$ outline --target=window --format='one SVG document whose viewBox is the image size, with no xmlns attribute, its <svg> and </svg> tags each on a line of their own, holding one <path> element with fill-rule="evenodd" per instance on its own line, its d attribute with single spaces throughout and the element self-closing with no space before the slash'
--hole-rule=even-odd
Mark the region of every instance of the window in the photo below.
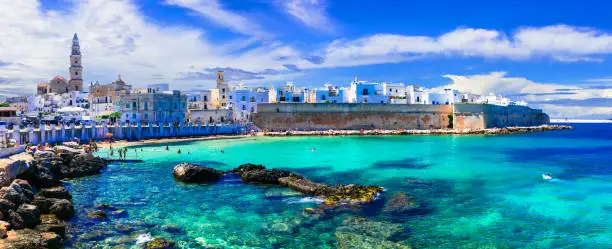
<svg viewBox="0 0 612 249">
<path fill-rule="evenodd" d="M 246 106 L 244 105 L 242 105 L 242 110 L 246 110 Z"/>
<path fill-rule="evenodd" d="M 368 89 L 363 89 L 362 94 L 363 95 L 369 95 L 369 93 Z"/>
<path fill-rule="evenodd" d="M 251 107 L 251 113 L 254 112 L 254 107 Z"/>
<path fill-rule="evenodd" d="M 207 96 L 203 96 L 203 101 L 206 102 L 207 102 Z"/>
<path fill-rule="evenodd" d="M 300 102 L 300 98 L 298 97 L 293 97 L 293 102 Z"/>
<path fill-rule="evenodd" d="M 225 93 L 225 88 L 222 88 L 222 93 Z"/>
<path fill-rule="evenodd" d="M 136 117 L 136 113 L 133 113 L 132 116 L 133 119 L 137 118 Z"/>
<path fill-rule="evenodd" d="M 246 101 L 246 97 L 244 96 L 242 96 L 241 100 L 244 101 Z"/>
<path fill-rule="evenodd" d="M 148 114 L 146 112 L 144 115 L 144 119 L 148 119 Z"/>
<path fill-rule="evenodd" d="M 420 103 L 420 97 L 417 97 L 416 100 L 417 103 Z"/>
<path fill-rule="evenodd" d="M 321 98 L 321 100 L 325 101 L 326 100 L 326 96 L 324 95 L 322 95 Z"/>
<path fill-rule="evenodd" d="M 255 98 L 253 97 L 251 97 L 251 102 L 255 102 Z M 262 100 L 262 102 L 263 102 L 263 101 Z"/>
<path fill-rule="evenodd" d="M 75 72 L 75 75 L 78 75 L 78 72 Z"/>
<path fill-rule="evenodd" d="M 132 102 L 132 110 L 136 110 L 136 102 Z"/>
<path fill-rule="evenodd" d="M 130 108 L 130 104 L 126 104 L 125 108 L 126 106 L 126 108 Z"/>
<path fill-rule="evenodd" d="M 148 102 L 145 102 L 144 105 L 144 110 L 148 110 Z"/>
</svg>

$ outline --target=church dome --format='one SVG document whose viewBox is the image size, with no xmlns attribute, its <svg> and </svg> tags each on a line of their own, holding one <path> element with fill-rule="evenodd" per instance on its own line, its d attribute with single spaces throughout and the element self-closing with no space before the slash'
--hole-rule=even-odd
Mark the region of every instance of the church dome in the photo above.
<svg viewBox="0 0 612 249">
<path fill-rule="evenodd" d="M 58 80 L 65 81 L 65 78 L 59 75 L 57 76 L 55 76 L 55 77 L 50 80 L 52 81 L 56 81 Z"/>
</svg>

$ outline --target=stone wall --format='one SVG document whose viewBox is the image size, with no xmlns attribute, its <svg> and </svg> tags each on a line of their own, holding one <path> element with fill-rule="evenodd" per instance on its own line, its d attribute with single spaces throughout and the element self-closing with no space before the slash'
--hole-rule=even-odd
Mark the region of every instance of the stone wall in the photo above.
<svg viewBox="0 0 612 249">
<path fill-rule="evenodd" d="M 449 116 L 452 112 L 452 106 L 446 105 L 400 105 L 378 104 L 363 104 L 343 103 L 341 104 L 258 104 L 258 112 L 254 116 L 254 122 L 259 128 L 271 130 L 284 130 L 288 129 L 301 130 L 358 129 L 440 129 L 447 128 L 449 124 Z"/>
<path fill-rule="evenodd" d="M 452 127 L 456 129 L 480 129 L 497 127 L 520 126 L 534 126 L 549 123 L 548 116 L 540 110 L 522 106 L 500 106 L 480 104 L 432 105 L 396 104 L 310 104 L 294 103 L 296 104 L 258 104 L 258 112 L 254 116 L 253 121 L 259 128 L 275 131 L 281 131 L 289 129 L 298 130 L 323 130 L 334 129 L 347 130 L 370 129 L 443 129 Z"/>
</svg>

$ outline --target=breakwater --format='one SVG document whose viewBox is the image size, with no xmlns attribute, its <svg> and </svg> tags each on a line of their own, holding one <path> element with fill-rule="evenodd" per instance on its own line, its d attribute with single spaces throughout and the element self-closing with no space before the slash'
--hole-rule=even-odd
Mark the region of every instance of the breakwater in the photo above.
<svg viewBox="0 0 612 249">
<path fill-rule="evenodd" d="M 23 129 L 10 130 L 4 133 L 5 139 L 13 139 L 19 144 L 24 144 L 28 142 L 32 144 L 42 144 L 47 143 L 54 144 L 73 140 L 75 138 L 82 140 L 102 140 L 110 138 L 117 140 L 123 140 L 134 141 L 146 139 L 179 137 L 238 134 L 244 130 L 244 126 L 236 124 L 218 125 L 203 125 L 199 124 L 195 125 L 191 124 L 185 125 L 157 125 L 151 124 L 144 126 L 140 124 L 136 125 L 105 125 L 86 125 L 82 126 L 68 125 L 48 125 L 37 128 L 30 127 Z"/>
<path fill-rule="evenodd" d="M 421 130 L 404 130 L 400 129 L 396 130 L 386 130 L 382 129 L 372 130 L 337 130 L 315 131 L 301 131 L 263 132 L 263 136 L 366 136 L 370 135 L 374 136 L 387 135 L 497 135 L 544 131 L 561 130 L 572 129 L 572 126 L 560 125 L 542 125 L 538 126 L 493 128 L 487 129 L 443 129 Z"/>
<path fill-rule="evenodd" d="M 522 106 L 497 106 L 485 104 L 424 105 L 408 104 L 366 104 L 342 103 L 340 104 L 258 104 L 258 112 L 253 117 L 253 121 L 259 128 L 274 131 L 284 131 L 289 129 L 298 130 L 361 130 L 381 129 L 394 130 L 398 129 L 415 130 L 446 129 L 466 129 L 479 130 L 497 127 L 498 128 L 517 126 L 536 126 L 550 123 L 548 116 L 540 110 Z"/>
</svg>

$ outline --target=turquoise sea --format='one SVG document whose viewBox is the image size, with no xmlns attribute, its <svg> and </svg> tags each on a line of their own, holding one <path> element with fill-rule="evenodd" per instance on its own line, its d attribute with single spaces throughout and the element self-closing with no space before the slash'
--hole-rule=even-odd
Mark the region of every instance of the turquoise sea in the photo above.
<svg viewBox="0 0 612 249">
<path fill-rule="evenodd" d="M 142 248 L 137 243 L 152 237 L 162 237 L 176 241 L 179 248 L 392 248 L 407 244 L 415 248 L 612 248 L 612 124 L 575 124 L 573 130 L 492 136 L 378 136 L 356 137 L 253 137 L 168 144 L 170 151 L 165 150 L 166 144 L 129 147 L 128 158 L 143 159 L 144 163 L 114 163 L 100 175 L 67 181 L 66 185 L 73 194 L 77 214 L 69 223 L 68 248 Z M 181 162 L 192 162 L 226 171 L 244 163 L 262 164 L 270 168 L 289 169 L 313 180 L 332 184 L 341 183 L 375 184 L 386 188 L 385 194 L 373 204 L 363 207 L 344 207 L 313 214 L 305 213 L 303 208 L 318 208 L 319 204 L 314 200 L 282 187 L 247 185 L 233 175 L 213 184 L 188 185 L 177 182 L 172 178 L 172 167 Z M 419 207 L 398 215 L 386 212 L 387 201 L 399 191 L 416 199 Z M 113 217 L 100 221 L 90 221 L 86 214 L 102 202 L 127 211 L 127 217 Z M 550 173 L 554 179 L 550 181 L 542 180 L 542 173 Z M 98 153 L 105 157 L 107 150 Z"/>
</svg>

